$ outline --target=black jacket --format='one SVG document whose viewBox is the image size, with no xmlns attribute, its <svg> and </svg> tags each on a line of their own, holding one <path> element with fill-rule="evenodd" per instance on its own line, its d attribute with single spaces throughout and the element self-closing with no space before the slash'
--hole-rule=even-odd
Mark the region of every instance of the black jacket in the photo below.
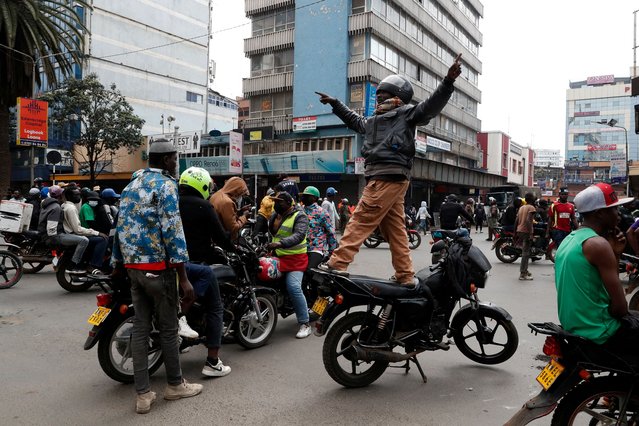
<svg viewBox="0 0 639 426">
<path fill-rule="evenodd" d="M 466 211 L 462 205 L 456 202 L 446 202 L 441 205 L 440 210 L 440 224 L 442 229 L 449 230 L 453 230 L 457 229 L 457 220 L 460 215 L 464 217 L 471 222 L 474 222 L 472 216 Z"/>
<path fill-rule="evenodd" d="M 194 262 L 211 264 L 215 262 L 215 256 L 212 248 L 214 244 L 231 251 L 233 247 L 228 234 L 224 229 L 216 212 L 212 205 L 194 190 L 180 188 L 179 207 L 190 261 Z"/>
<path fill-rule="evenodd" d="M 357 132 L 365 135 L 365 140 L 361 152 L 365 160 L 366 166 L 376 164 L 394 164 L 410 170 L 412 166 L 415 153 L 415 136 L 416 126 L 425 125 L 443 109 L 450 98 L 454 90 L 453 82 L 445 79 L 427 100 L 415 105 L 405 105 L 383 114 L 370 117 L 362 117 L 337 100 L 331 104 L 333 111 L 348 127 Z"/>
</svg>

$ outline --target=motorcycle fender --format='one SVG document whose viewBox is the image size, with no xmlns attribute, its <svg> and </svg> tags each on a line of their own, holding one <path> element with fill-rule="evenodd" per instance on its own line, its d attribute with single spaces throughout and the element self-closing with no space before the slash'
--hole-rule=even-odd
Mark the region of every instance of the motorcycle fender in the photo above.
<svg viewBox="0 0 639 426">
<path fill-rule="evenodd" d="M 277 298 L 277 290 L 276 290 L 272 288 L 259 286 L 256 286 L 252 288 L 253 292 L 257 295 L 264 294 L 273 296 L 273 297 Z"/>
<path fill-rule="evenodd" d="M 327 307 L 321 318 L 315 323 L 315 329 L 314 334 L 317 336 L 323 336 L 328 330 L 333 321 L 342 313 L 350 309 L 350 306 L 340 305 L 334 303 L 330 303 Z"/>
<path fill-rule="evenodd" d="M 473 308 L 471 304 L 467 304 L 457 311 L 452 319 L 448 336 L 451 337 L 454 330 L 460 327 L 465 321 L 467 317 L 473 314 Z M 489 302 L 478 302 L 478 306 L 477 309 L 479 313 L 491 311 L 497 315 L 497 316 L 506 321 L 511 321 L 512 317 L 505 309 Z"/>
<path fill-rule="evenodd" d="M 505 426 L 521 426 L 526 425 L 534 420 L 552 413 L 556 407 L 559 400 L 569 391 L 582 380 L 576 370 L 569 374 L 559 383 L 554 384 L 549 390 L 541 390 L 537 395 L 526 402 L 517 413 L 506 422 Z"/>
<path fill-rule="evenodd" d="M 112 310 L 111 314 L 115 313 L 115 315 L 110 315 L 106 318 L 104 322 L 98 326 L 94 326 L 90 331 L 88 336 L 84 344 L 84 350 L 88 350 L 95 346 L 99 340 L 104 331 L 115 324 L 119 324 L 123 320 L 123 316 L 118 312 L 114 310 L 116 309 L 112 306 L 113 312 Z M 129 305 L 129 310 L 132 312 L 133 307 Z"/>
</svg>

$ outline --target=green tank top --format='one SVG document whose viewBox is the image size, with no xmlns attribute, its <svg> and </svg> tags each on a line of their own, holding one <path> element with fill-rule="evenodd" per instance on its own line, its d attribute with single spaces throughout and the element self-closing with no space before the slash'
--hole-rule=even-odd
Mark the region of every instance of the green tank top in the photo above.
<svg viewBox="0 0 639 426">
<path fill-rule="evenodd" d="M 556 254 L 555 277 L 559 320 L 565 330 L 588 339 L 598 344 L 604 344 L 618 329 L 621 323 L 608 312 L 611 300 L 598 271 L 584 256 L 582 246 L 585 241 L 598 235 L 590 228 L 584 227 L 570 233 L 562 242 Z"/>
</svg>

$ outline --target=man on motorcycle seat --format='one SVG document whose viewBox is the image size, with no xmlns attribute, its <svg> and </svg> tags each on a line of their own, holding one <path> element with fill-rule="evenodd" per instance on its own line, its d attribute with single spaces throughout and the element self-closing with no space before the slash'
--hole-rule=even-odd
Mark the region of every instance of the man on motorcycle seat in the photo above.
<svg viewBox="0 0 639 426">
<path fill-rule="evenodd" d="M 461 216 L 471 223 L 474 223 L 474 219 L 458 201 L 457 196 L 453 194 L 446 197 L 446 201 L 440 206 L 440 228 L 446 230 L 457 230 L 457 223 L 459 216 Z"/>
<path fill-rule="evenodd" d="M 285 276 L 287 291 L 292 302 L 299 327 L 296 337 L 300 339 L 308 337 L 312 332 L 309 322 L 309 315 L 307 302 L 302 289 L 302 280 L 308 265 L 307 244 L 307 234 L 309 226 L 308 216 L 294 204 L 293 198 L 288 192 L 282 191 L 272 197 L 275 211 L 269 222 L 269 229 L 274 238 L 268 246 L 269 249 L 274 249 L 280 260 L 280 270 Z"/>
<path fill-rule="evenodd" d="M 625 237 L 618 227 L 619 217 L 617 206 L 630 202 L 632 198 L 618 199 L 613 188 L 609 184 L 599 183 L 589 187 L 577 194 L 574 201 L 577 209 L 584 218 L 582 227 L 570 233 L 563 241 L 557 252 L 555 265 L 558 311 L 559 320 L 566 331 L 584 337 L 621 355 L 625 353 L 637 355 L 639 348 L 639 317 L 628 311 L 624 290 L 619 280 L 618 267 L 619 256 L 625 245 Z"/>
<path fill-rule="evenodd" d="M 103 274 L 102 270 L 109 237 L 105 233 L 92 229 L 83 227 L 80 221 L 78 209 L 76 205 L 81 201 L 81 194 L 79 188 L 69 185 L 64 190 L 64 195 L 65 201 L 62 205 L 62 209 L 64 214 L 64 219 L 63 223 L 65 232 L 86 237 L 89 239 L 89 253 L 91 255 L 87 272 L 93 274 Z"/>
<path fill-rule="evenodd" d="M 196 167 L 190 167 L 181 174 L 179 182 L 179 203 L 180 215 L 182 219 L 189 259 L 185 266 L 188 279 L 192 284 L 196 295 L 205 308 L 207 358 L 202 371 L 203 375 L 213 377 L 225 376 L 231 372 L 231 368 L 223 364 L 218 355 L 221 344 L 223 325 L 223 305 L 216 276 L 208 265 L 214 263 L 213 246 L 217 245 L 228 250 L 232 250 L 233 246 L 213 207 L 208 201 L 212 180 L 208 172 L 204 169 Z M 182 303 L 182 312 L 186 314 L 192 305 L 192 303 Z M 179 321 L 186 324 L 186 317 L 182 316 Z"/>
<path fill-rule="evenodd" d="M 44 237 L 47 244 L 53 246 L 58 245 L 63 247 L 74 248 L 74 253 L 71 260 L 71 264 L 67 269 L 68 272 L 83 272 L 79 265 L 82 261 L 86 249 L 89 243 L 88 237 L 66 233 L 63 225 L 64 217 L 61 205 L 63 201 L 63 189 L 57 185 L 54 185 L 49 188 L 49 197 L 42 201 L 38 225 L 38 232 Z"/>
</svg>

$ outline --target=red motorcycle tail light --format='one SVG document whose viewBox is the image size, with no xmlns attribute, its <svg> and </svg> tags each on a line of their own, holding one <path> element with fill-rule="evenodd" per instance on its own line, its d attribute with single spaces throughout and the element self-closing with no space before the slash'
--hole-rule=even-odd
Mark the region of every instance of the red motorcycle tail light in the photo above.
<svg viewBox="0 0 639 426">
<path fill-rule="evenodd" d="M 110 304 L 112 300 L 112 298 L 110 294 L 101 293 L 96 296 L 97 302 L 97 306 L 106 306 Z"/>
<path fill-rule="evenodd" d="M 579 376 L 584 380 L 589 380 L 592 376 L 590 372 L 584 369 L 583 369 L 579 371 Z"/>
<path fill-rule="evenodd" d="M 543 353 L 548 356 L 557 356 L 557 357 L 561 356 L 561 349 L 559 343 L 556 338 L 552 336 L 548 336 L 545 341 L 543 349 Z"/>
<path fill-rule="evenodd" d="M 119 308 L 119 310 L 120 314 L 124 315 L 128 310 L 128 306 L 124 304 L 122 304 Z"/>
<path fill-rule="evenodd" d="M 344 300 L 343 295 L 339 294 L 338 293 L 335 297 L 335 303 L 339 305 L 341 305 L 342 304 Z"/>
</svg>

